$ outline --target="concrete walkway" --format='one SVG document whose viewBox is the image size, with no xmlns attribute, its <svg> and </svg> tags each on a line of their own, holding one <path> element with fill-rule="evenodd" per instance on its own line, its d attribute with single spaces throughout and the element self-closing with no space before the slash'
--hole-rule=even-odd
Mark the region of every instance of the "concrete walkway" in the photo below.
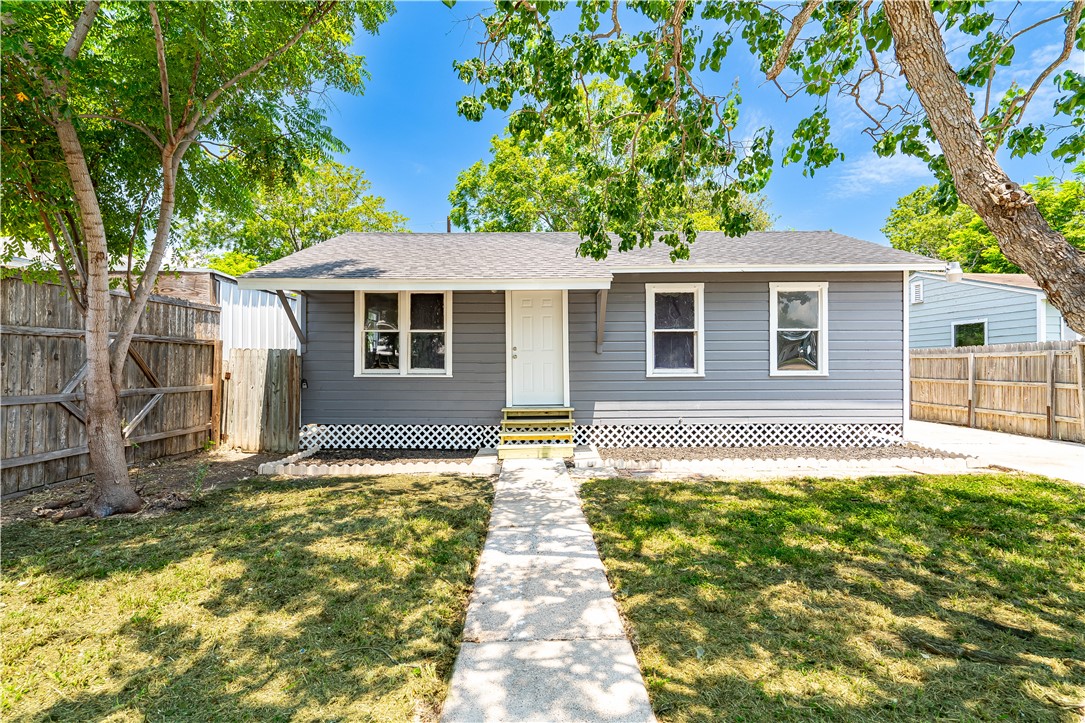
<svg viewBox="0 0 1085 723">
<path fill-rule="evenodd" d="M 1085 486 L 1085 445 L 935 423 L 916 421 L 908 421 L 906 436 L 908 440 L 927 447 L 977 457 L 983 463 L 1066 480 Z"/>
<path fill-rule="evenodd" d="M 474 721 L 654 721 L 642 676 L 625 632 L 592 536 L 572 482 L 561 460 L 506 460 L 497 482 L 493 511 L 466 618 L 464 641 L 457 659 L 441 720 L 447 723 Z"/>
</svg>

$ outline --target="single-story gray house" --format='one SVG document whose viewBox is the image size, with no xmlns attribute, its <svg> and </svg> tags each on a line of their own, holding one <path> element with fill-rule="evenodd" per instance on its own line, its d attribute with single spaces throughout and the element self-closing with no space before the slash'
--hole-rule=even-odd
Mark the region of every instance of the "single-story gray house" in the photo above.
<svg viewBox="0 0 1085 723">
<path fill-rule="evenodd" d="M 910 348 L 922 348 L 1074 340 L 1081 337 L 1068 326 L 1058 310 L 1047 301 L 1045 293 L 1032 278 L 1025 274 L 964 273 L 960 281 L 950 282 L 940 273 L 916 272 L 909 283 Z"/>
<path fill-rule="evenodd" d="M 311 440 L 327 447 L 479 448 L 498 444 L 527 454 L 568 453 L 573 441 L 610 446 L 878 445 L 901 436 L 908 406 L 907 294 L 910 273 L 945 269 L 943 263 L 832 232 L 757 232 L 736 239 L 720 233 L 699 233 L 690 260 L 671 263 L 665 244 L 611 255 L 602 263 L 576 255 L 580 239 L 573 233 L 344 234 L 241 276 L 241 288 L 304 293 L 302 421 Z"/>
</svg>

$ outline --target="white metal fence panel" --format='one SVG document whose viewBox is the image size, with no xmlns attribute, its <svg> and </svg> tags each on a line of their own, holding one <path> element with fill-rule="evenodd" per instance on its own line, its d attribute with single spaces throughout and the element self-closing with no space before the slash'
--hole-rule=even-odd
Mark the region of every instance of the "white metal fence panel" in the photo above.
<svg viewBox="0 0 1085 723">
<path fill-rule="evenodd" d="M 223 343 L 223 359 L 230 359 L 231 348 L 265 349 L 293 349 L 300 353 L 300 344 L 285 311 L 276 295 L 265 291 L 239 289 L 236 283 L 220 279 L 219 288 L 219 301 L 221 308 L 221 331 Z M 304 325 L 304 303 L 301 297 L 287 296 L 298 322 Z"/>
</svg>

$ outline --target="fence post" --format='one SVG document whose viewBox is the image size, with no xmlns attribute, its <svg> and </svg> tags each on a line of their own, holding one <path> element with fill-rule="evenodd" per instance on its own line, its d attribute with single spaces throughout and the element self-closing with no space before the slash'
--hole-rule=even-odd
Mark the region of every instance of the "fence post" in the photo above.
<svg viewBox="0 0 1085 723">
<path fill-rule="evenodd" d="M 1055 410 L 1056 400 L 1055 386 L 1056 374 L 1056 358 L 1054 349 L 1046 351 L 1047 393 L 1048 438 L 1052 439 L 1057 439 L 1056 408 Z"/>
<path fill-rule="evenodd" d="M 1079 416 L 1079 432 L 1078 441 L 1085 442 L 1085 343 L 1079 343 L 1076 347 L 1076 352 L 1075 356 L 1077 377 L 1076 381 L 1077 385 L 1077 401 Z"/>
<path fill-rule="evenodd" d="M 211 420 L 211 441 L 217 446 L 221 443 L 222 387 L 222 365 L 223 343 L 220 339 L 215 341 L 213 349 L 212 380 Z"/>
<path fill-rule="evenodd" d="M 967 426 L 971 428 L 975 428 L 975 420 L 976 416 L 975 411 L 976 385 L 975 362 L 975 353 L 971 352 L 968 355 L 968 415 Z"/>
</svg>

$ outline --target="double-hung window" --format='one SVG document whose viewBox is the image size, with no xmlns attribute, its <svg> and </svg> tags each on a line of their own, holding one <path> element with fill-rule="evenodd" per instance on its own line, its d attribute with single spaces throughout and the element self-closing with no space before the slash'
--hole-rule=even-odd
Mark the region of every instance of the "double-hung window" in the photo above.
<svg viewBox="0 0 1085 723">
<path fill-rule="evenodd" d="M 356 323 L 355 376 L 376 375 L 418 375 L 451 376 L 451 293 L 447 292 L 356 292 Z"/>
<path fill-rule="evenodd" d="M 646 284 L 647 377 L 680 376 L 703 376 L 704 366 L 704 334 L 703 283 L 691 284 Z"/>
<path fill-rule="evenodd" d="M 770 375 L 778 376 L 797 375 L 811 376 L 828 374 L 827 315 L 827 282 L 809 283 L 770 283 Z"/>
</svg>

